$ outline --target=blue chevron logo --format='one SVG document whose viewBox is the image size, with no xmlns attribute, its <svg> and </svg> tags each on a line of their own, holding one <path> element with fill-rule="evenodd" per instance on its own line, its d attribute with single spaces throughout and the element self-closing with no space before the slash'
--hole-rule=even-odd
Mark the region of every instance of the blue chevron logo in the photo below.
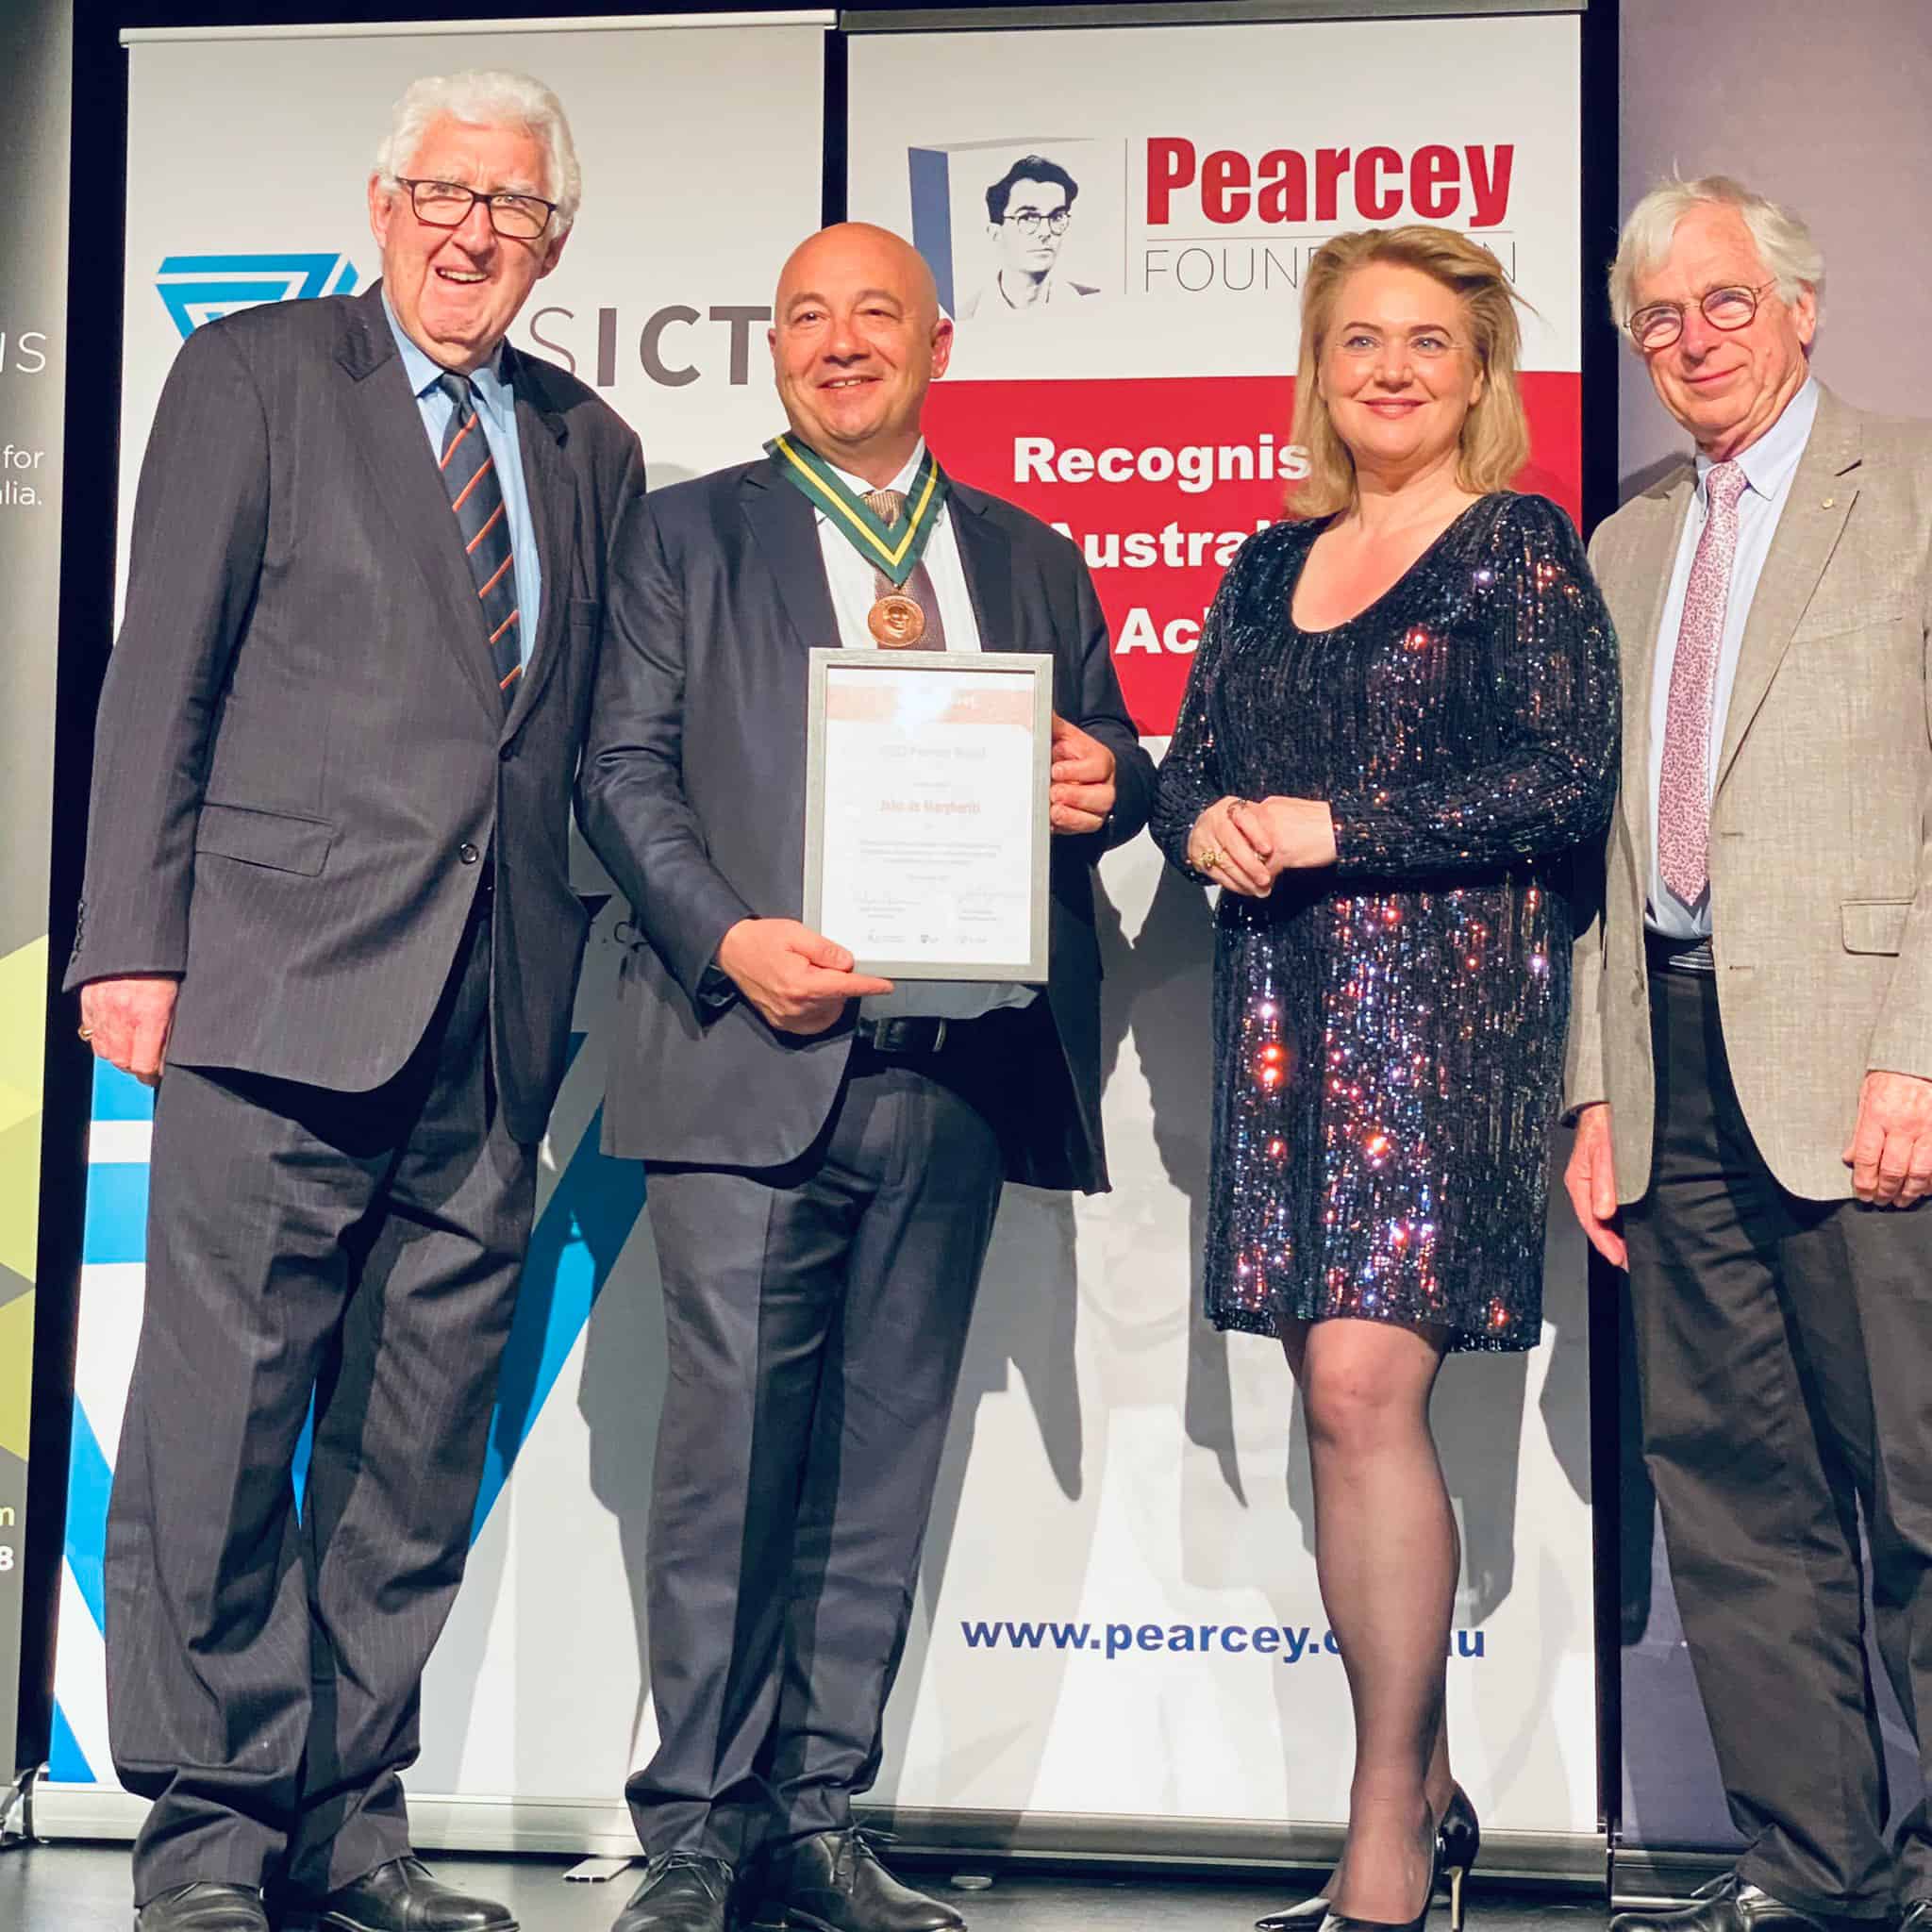
<svg viewBox="0 0 1932 1932">
<path fill-rule="evenodd" d="M 204 256 L 172 256 L 163 259 L 157 276 L 157 290 L 184 341 L 202 324 L 237 310 L 268 303 L 354 291 L 358 282 L 358 273 L 345 254 L 300 253 Z"/>
</svg>

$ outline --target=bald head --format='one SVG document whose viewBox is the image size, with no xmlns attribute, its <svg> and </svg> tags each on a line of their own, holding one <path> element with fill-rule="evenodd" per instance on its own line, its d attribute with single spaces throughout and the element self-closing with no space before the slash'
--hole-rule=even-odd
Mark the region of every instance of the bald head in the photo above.
<svg viewBox="0 0 1932 1932">
<path fill-rule="evenodd" d="M 808 238 L 794 249 L 780 271 L 774 313 L 782 319 L 789 302 L 818 291 L 820 282 L 852 280 L 894 291 L 909 312 L 917 313 L 928 327 L 940 319 L 937 285 L 925 260 L 907 240 L 891 231 L 867 223 L 850 222 L 829 225 Z"/>
<path fill-rule="evenodd" d="M 844 223 L 819 231 L 795 248 L 780 272 L 770 335 L 777 389 L 793 432 L 826 458 L 880 489 L 889 485 L 917 449 L 924 399 L 932 380 L 943 374 L 950 355 L 953 323 L 941 314 L 933 275 L 919 253 L 900 236 L 869 224 Z"/>
</svg>

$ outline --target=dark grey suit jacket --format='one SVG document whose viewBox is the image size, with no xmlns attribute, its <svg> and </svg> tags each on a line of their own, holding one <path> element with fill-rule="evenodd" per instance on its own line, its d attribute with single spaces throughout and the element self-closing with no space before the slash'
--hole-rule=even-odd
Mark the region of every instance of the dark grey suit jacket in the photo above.
<svg viewBox="0 0 1932 1932">
<path fill-rule="evenodd" d="M 855 1008 L 831 1032 L 809 1040 L 774 1031 L 741 999 L 715 1012 L 697 1004 L 698 987 L 725 930 L 743 917 L 802 915 L 808 648 L 840 642 L 811 508 L 768 458 L 660 491 L 627 516 L 614 570 L 611 622 L 577 793 L 583 831 L 630 899 L 640 935 L 620 975 L 620 1024 L 604 1114 L 607 1150 L 647 1160 L 767 1168 L 804 1155 L 829 1116 L 851 1052 Z M 955 484 L 951 515 L 984 647 L 1053 654 L 1055 710 L 1107 743 L 1118 758 L 1116 808 L 1106 833 L 1053 840 L 1050 984 L 1027 1012 L 1031 1045 L 1015 1080 L 994 1098 L 1011 1178 L 1096 1191 L 1107 1186 L 1100 1118 L 1099 963 L 1091 868 L 1102 850 L 1137 835 L 1148 817 L 1155 777 L 1121 696 L 1104 618 L 1076 548 L 1039 521 L 995 497 Z"/>
<path fill-rule="evenodd" d="M 644 488 L 637 438 L 593 391 L 552 365 L 511 352 L 520 446 L 543 573 L 541 619 L 522 687 L 506 719 L 462 544 L 375 286 L 363 295 L 267 306 L 202 326 L 184 343 L 159 400 L 137 496 L 125 619 L 104 687 L 98 724 L 84 897 L 66 984 L 136 973 L 183 975 L 169 1057 L 177 1063 L 257 1073 L 343 1091 L 368 1091 L 396 1074 L 425 1033 L 493 854 L 492 1049 L 507 1124 L 520 1141 L 540 1139 L 563 1070 L 586 918 L 568 880 L 569 802 L 602 636 L 608 561 L 625 505 Z"/>
</svg>

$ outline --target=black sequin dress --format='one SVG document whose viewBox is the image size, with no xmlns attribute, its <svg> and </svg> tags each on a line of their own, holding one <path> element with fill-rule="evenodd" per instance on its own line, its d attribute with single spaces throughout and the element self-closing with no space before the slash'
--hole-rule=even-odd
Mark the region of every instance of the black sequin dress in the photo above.
<svg viewBox="0 0 1932 1932">
<path fill-rule="evenodd" d="M 1160 780 L 1152 831 L 1171 861 L 1188 873 L 1187 837 L 1201 809 L 1224 794 L 1324 799 L 1335 820 L 1339 864 L 1327 872 L 1282 874 L 1268 900 L 1220 896 L 1214 999 L 1215 1095 L 1206 1264 L 1206 1309 L 1218 1327 L 1274 1333 L 1281 1318 L 1362 1317 L 1446 1327 L 1452 1349 L 1520 1350 L 1540 1341 L 1549 1132 L 1558 1101 L 1573 934 L 1568 855 L 1605 828 L 1613 800 L 1620 735 L 1613 628 L 1566 513 L 1541 496 L 1497 493 L 1470 506 L 1390 591 L 1339 628 L 1306 633 L 1290 617 L 1295 582 L 1323 521 L 1283 523 L 1249 540 L 1228 571 L 1207 623 Z"/>
</svg>

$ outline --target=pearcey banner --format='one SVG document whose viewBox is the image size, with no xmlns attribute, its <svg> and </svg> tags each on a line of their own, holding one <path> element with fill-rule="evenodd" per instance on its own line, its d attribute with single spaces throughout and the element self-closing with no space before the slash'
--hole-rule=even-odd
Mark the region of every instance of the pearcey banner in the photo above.
<svg viewBox="0 0 1932 1932">
<path fill-rule="evenodd" d="M 1574 19 L 1544 17 L 865 35 L 850 46 L 849 211 L 914 238 L 958 325 L 954 360 L 929 408 L 933 444 L 953 474 L 1021 503 L 1079 542 L 1099 584 L 1130 707 L 1150 738 L 1170 731 L 1207 604 L 1240 542 L 1279 513 L 1303 467 L 1290 441 L 1300 286 L 1312 251 L 1337 231 L 1426 219 L 1463 228 L 1495 253 L 1527 302 L 1524 382 L 1536 446 L 1523 483 L 1579 512 L 1579 31 Z M 1102 871 L 1110 1197 L 1074 1203 L 1009 1190 L 974 1345 L 886 1779 L 902 1807 L 1123 1815 L 1185 1837 L 1187 1820 L 1314 1824 L 1344 1819 L 1351 1753 L 1348 1696 L 1315 1584 L 1304 1424 L 1277 1347 L 1207 1330 L 1196 1309 L 1208 1130 L 1210 909 L 1143 840 L 1112 855 Z M 1544 1346 L 1529 1357 L 1457 1359 L 1445 1370 L 1434 1413 L 1466 1551 L 1448 1674 L 1455 1761 L 1491 1829 L 1597 1837 L 1585 1284 L 1580 1239 L 1562 1208 L 1553 1213 Z M 1008 218 L 1064 209 L 1057 235 Z"/>
<path fill-rule="evenodd" d="M 123 443 L 123 541 L 154 405 L 173 358 L 194 326 L 242 305 L 365 291 L 379 275 L 363 188 L 392 102 L 415 75 L 491 65 L 532 72 L 558 92 L 571 118 L 582 162 L 585 202 L 560 264 L 534 291 L 512 338 L 593 384 L 641 432 L 653 487 L 749 458 L 779 424 L 763 337 L 779 262 L 820 222 L 824 36 L 829 14 L 500 31 L 485 24 L 399 34 L 338 29 L 251 37 L 158 36 L 131 46 Z M 580 1042 L 543 1151 L 533 1248 L 506 1358 L 467 1582 L 425 1685 L 423 1757 L 409 1777 L 420 1842 L 625 1849 L 634 1844 L 621 1797 L 625 1775 L 653 1737 L 641 1690 L 643 1532 L 663 1352 L 660 1306 L 637 1165 L 605 1160 L 596 1148 L 623 908 L 585 853 L 580 884 L 599 908 L 576 1012 Z M 151 1106 L 145 1090 L 111 1075 L 95 1086 L 53 1775 L 41 1823 L 74 1831 L 131 1832 L 141 1807 L 114 1787 L 106 1720 L 101 1625 L 107 1499 L 142 1305 Z M 272 179 L 275 192 L 236 196 L 239 178 Z"/>
</svg>

